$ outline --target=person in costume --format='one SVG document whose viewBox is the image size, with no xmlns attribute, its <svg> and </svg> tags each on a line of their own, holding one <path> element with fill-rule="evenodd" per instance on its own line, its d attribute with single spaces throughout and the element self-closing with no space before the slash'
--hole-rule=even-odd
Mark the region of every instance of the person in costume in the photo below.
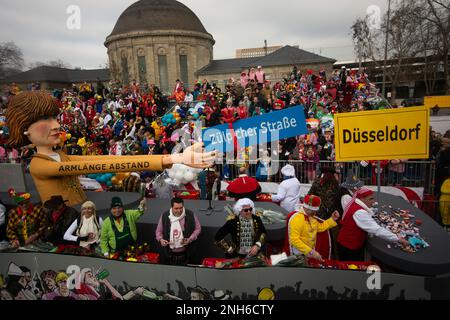
<svg viewBox="0 0 450 320">
<path fill-rule="evenodd" d="M 226 107 L 224 107 L 221 111 L 222 119 L 223 123 L 232 123 L 236 120 L 235 116 L 236 112 L 234 105 L 233 107 L 233 103 L 232 99 L 229 99 L 228 98 Z"/>
<path fill-rule="evenodd" d="M 69 156 L 60 151 L 54 151 L 54 147 L 60 143 L 60 125 L 57 120 L 60 110 L 57 102 L 53 97 L 42 91 L 35 91 L 31 92 L 25 92 L 13 97 L 8 106 L 6 115 L 10 132 L 9 144 L 13 146 L 21 146 L 33 143 L 37 150 L 30 164 L 30 172 L 40 196 L 41 201 L 45 202 L 53 195 L 60 195 L 67 200 L 70 207 L 88 200 L 78 180 L 78 175 L 94 173 L 127 172 L 139 170 L 143 171 L 147 170 L 162 171 L 176 163 L 180 163 L 197 168 L 204 168 L 212 165 L 215 157 L 215 151 L 203 153 L 201 142 L 189 147 L 181 154 L 140 156 Z"/>
<path fill-rule="evenodd" d="M 344 209 L 344 213 L 340 222 L 341 226 L 337 239 L 339 256 L 341 260 L 348 261 L 364 261 L 364 254 L 365 244 L 368 234 L 374 235 L 390 242 L 398 242 L 405 246 L 409 245 L 407 240 L 378 225 L 372 217 L 374 213 L 371 208 L 375 202 L 374 196 L 374 192 L 366 187 L 362 187 L 353 194 L 351 201 L 347 203 Z"/>
<path fill-rule="evenodd" d="M 185 265 L 193 262 L 191 261 L 195 250 L 195 243 L 201 231 L 201 226 L 197 217 L 192 211 L 185 209 L 183 199 L 177 198 L 173 198 L 171 201 L 171 209 L 163 213 L 160 217 L 156 230 L 156 239 L 160 244 L 163 249 L 164 257 L 167 263 L 174 265 Z"/>
<path fill-rule="evenodd" d="M 319 252 L 315 251 L 317 232 L 323 232 L 337 226 L 336 222 L 339 218 L 340 214 L 336 211 L 333 212 L 330 218 L 324 221 L 320 221 L 315 216 L 319 210 L 321 203 L 320 197 L 313 195 L 307 195 L 303 204 L 299 211 L 293 214 L 288 221 L 288 234 L 290 254 L 302 254 L 307 257 L 322 261 L 323 259 Z"/>
<path fill-rule="evenodd" d="M 341 214 L 342 217 L 342 215 L 346 206 L 350 201 L 354 193 L 360 188 L 364 186 L 364 183 L 354 174 L 353 170 L 349 170 L 345 181 L 339 185 L 338 196 L 340 199 L 340 205 L 338 206 L 338 210 Z"/>
<path fill-rule="evenodd" d="M 136 221 L 145 213 L 145 199 L 141 200 L 138 210 L 124 210 L 122 200 L 118 197 L 113 197 L 111 201 L 111 215 L 105 219 L 101 228 L 100 246 L 103 256 L 108 257 L 111 253 L 122 252 L 130 246 L 135 245 L 137 238 L 137 232 Z"/>
<path fill-rule="evenodd" d="M 237 201 L 234 207 L 234 211 L 235 215 L 222 226 L 217 232 L 215 236 L 215 244 L 223 250 L 228 258 L 252 256 L 256 256 L 260 251 L 266 240 L 267 232 L 261 218 L 255 215 L 255 209 L 254 202 L 248 198 L 244 198 Z M 231 243 L 224 238 L 228 235 L 231 235 Z"/>
<path fill-rule="evenodd" d="M 89 248 L 94 248 L 100 241 L 101 228 L 103 224 L 103 219 L 97 216 L 96 212 L 96 208 L 95 204 L 91 201 L 87 201 L 81 205 L 81 213 L 72 223 L 66 230 L 64 236 L 64 240 L 74 242 L 82 247 Z"/>
<path fill-rule="evenodd" d="M 254 178 L 247 175 L 247 170 L 244 166 L 239 169 L 239 177 L 233 181 L 227 186 L 227 190 L 230 197 L 234 197 L 236 201 L 240 199 L 247 198 L 251 199 L 252 201 L 256 201 L 257 194 L 261 193 L 261 187 L 258 181 Z"/>
<path fill-rule="evenodd" d="M 240 100 L 239 105 L 237 109 L 237 112 L 239 119 L 245 119 L 249 117 L 249 113 L 248 108 L 249 107 L 245 106 L 243 101 L 241 101 Z"/>
<path fill-rule="evenodd" d="M 295 210 L 299 200 L 300 195 L 300 191 L 301 185 L 298 179 L 296 178 L 295 169 L 292 165 L 286 164 L 281 170 L 283 177 L 283 182 L 280 183 L 277 194 L 272 196 L 272 202 L 280 202 L 280 206 L 289 212 L 293 212 Z"/>
<path fill-rule="evenodd" d="M 78 216 L 79 215 L 78 211 L 73 208 L 66 205 L 67 201 L 68 200 L 64 200 L 62 196 L 57 195 L 52 197 L 44 203 L 44 206 L 48 211 L 46 226 L 44 233 L 44 238 L 45 240 L 54 244 L 65 244 L 64 235 L 67 229 Z"/>
<path fill-rule="evenodd" d="M 28 245 L 42 237 L 45 227 L 45 214 L 40 204 L 35 205 L 30 202 L 31 196 L 29 193 L 16 193 L 12 188 L 8 192 L 18 206 L 10 211 L 8 217 L 7 232 L 7 236 L 11 246 L 17 248 L 21 245 Z"/>
<path fill-rule="evenodd" d="M 316 195 L 321 198 L 321 205 L 317 214 L 318 217 L 325 220 L 329 219 L 334 211 L 337 211 L 340 207 L 340 202 L 341 198 L 339 192 L 339 184 L 335 176 L 336 170 L 332 167 L 328 166 L 324 166 L 320 168 L 321 174 L 313 183 L 307 194 Z"/>
</svg>

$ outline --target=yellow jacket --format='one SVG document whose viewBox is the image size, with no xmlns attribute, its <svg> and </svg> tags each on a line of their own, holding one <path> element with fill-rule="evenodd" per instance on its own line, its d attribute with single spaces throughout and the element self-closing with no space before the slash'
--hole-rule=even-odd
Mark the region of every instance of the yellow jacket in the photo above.
<svg viewBox="0 0 450 320">
<path fill-rule="evenodd" d="M 42 202 L 49 200 L 52 195 L 61 195 L 64 199 L 69 201 L 68 206 L 74 206 L 88 199 L 79 183 L 78 175 L 94 173 L 128 172 L 137 171 L 163 171 L 165 168 L 162 163 L 163 155 L 125 156 L 69 156 L 64 153 L 59 151 L 61 162 L 58 162 L 50 157 L 42 154 L 36 154 L 33 158 L 30 164 L 30 172 Z"/>
<path fill-rule="evenodd" d="M 338 225 L 332 218 L 330 218 L 322 223 L 320 223 L 315 217 L 308 217 L 301 208 L 300 211 L 294 214 L 290 219 L 288 225 L 289 244 L 291 252 L 294 254 L 300 254 L 307 255 L 315 248 L 316 240 L 316 234 L 319 232 L 323 232 Z"/>
</svg>

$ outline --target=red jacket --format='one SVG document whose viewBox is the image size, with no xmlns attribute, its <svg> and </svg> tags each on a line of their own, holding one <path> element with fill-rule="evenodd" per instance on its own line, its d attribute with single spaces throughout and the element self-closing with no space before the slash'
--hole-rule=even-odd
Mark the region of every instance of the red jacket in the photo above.
<svg viewBox="0 0 450 320">
<path fill-rule="evenodd" d="M 88 123 L 89 126 L 90 124 L 94 118 L 96 114 L 96 111 L 93 109 L 89 109 L 91 110 L 86 110 L 85 112 L 85 116 Z"/>
<path fill-rule="evenodd" d="M 247 107 L 243 106 L 239 106 L 238 109 L 238 115 L 240 119 L 243 119 L 248 118 L 248 112 Z"/>
<path fill-rule="evenodd" d="M 226 107 L 221 110 L 221 113 L 223 117 L 224 122 L 229 123 L 231 123 L 235 121 L 234 114 L 235 116 L 235 109 L 234 107 L 228 108 Z"/>
<path fill-rule="evenodd" d="M 279 99 L 275 101 L 273 105 L 273 109 L 277 110 L 281 110 L 284 109 L 285 105 L 284 101 L 283 101 L 280 99 Z"/>
<path fill-rule="evenodd" d="M 363 209 L 360 205 L 355 202 L 350 207 L 348 211 L 340 222 L 341 228 L 337 238 L 337 242 L 344 247 L 353 250 L 357 250 L 363 247 L 367 238 L 367 233 L 363 230 L 358 227 L 353 217 L 356 211 Z"/>
</svg>

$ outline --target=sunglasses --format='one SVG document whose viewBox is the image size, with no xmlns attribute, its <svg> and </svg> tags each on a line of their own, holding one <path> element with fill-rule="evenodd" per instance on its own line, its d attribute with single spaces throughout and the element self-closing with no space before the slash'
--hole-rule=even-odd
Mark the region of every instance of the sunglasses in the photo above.
<svg viewBox="0 0 450 320">
<path fill-rule="evenodd" d="M 252 212 L 253 208 L 245 208 L 247 209 L 242 209 L 243 212 Z"/>
</svg>

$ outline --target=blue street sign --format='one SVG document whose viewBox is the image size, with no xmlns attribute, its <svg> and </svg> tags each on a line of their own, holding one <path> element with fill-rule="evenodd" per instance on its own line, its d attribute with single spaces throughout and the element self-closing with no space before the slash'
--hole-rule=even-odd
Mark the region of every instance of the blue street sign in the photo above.
<svg viewBox="0 0 450 320">
<path fill-rule="evenodd" d="M 273 112 L 259 116 L 236 121 L 232 125 L 232 131 L 228 124 L 219 125 L 214 127 L 203 129 L 202 136 L 206 151 L 216 150 L 220 152 L 229 152 L 234 150 L 234 138 L 235 136 L 239 147 L 247 147 L 267 143 L 300 135 L 307 134 L 306 122 L 302 106 L 295 106 L 279 111 Z"/>
</svg>

